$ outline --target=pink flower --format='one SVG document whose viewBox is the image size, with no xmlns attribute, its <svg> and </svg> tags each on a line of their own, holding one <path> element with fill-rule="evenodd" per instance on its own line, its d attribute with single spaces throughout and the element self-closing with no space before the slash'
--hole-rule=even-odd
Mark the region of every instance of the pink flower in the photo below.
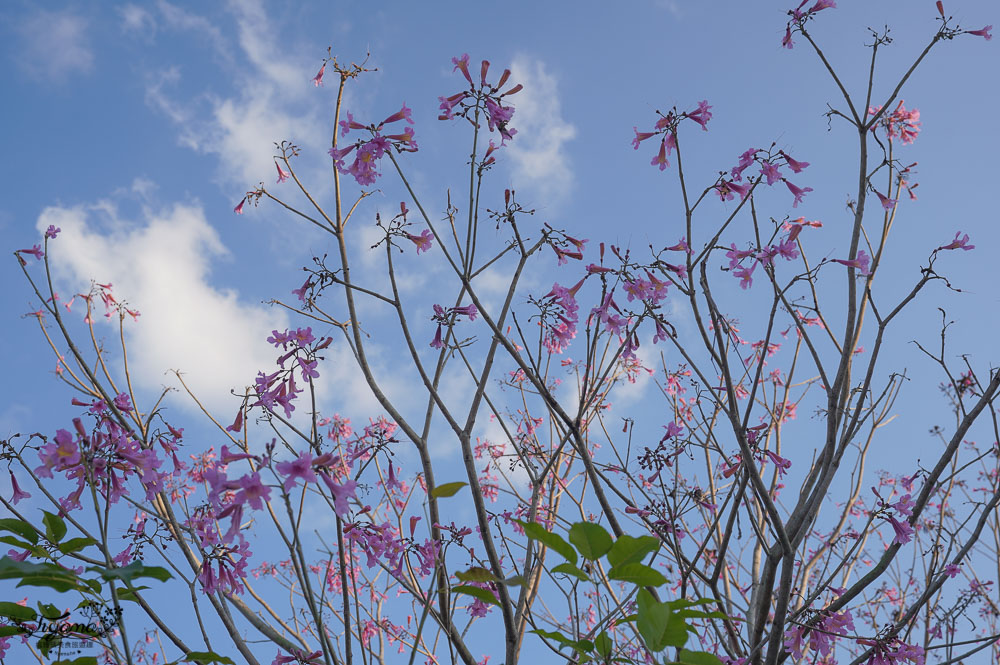
<svg viewBox="0 0 1000 665">
<path fill-rule="evenodd" d="M 910 494 L 905 494 L 895 503 L 890 505 L 900 514 L 906 516 L 912 515 L 913 502 Z"/>
<path fill-rule="evenodd" d="M 870 258 L 864 250 L 859 250 L 855 259 L 853 260 L 847 260 L 835 259 L 832 261 L 846 266 L 858 269 L 861 275 L 869 275 Z"/>
<path fill-rule="evenodd" d="M 944 572 L 951 578 L 955 578 L 958 573 L 960 569 L 959 566 L 953 563 L 949 563 L 944 569 Z"/>
<path fill-rule="evenodd" d="M 335 482 L 331 476 L 324 472 L 321 476 L 325 484 L 333 495 L 335 511 L 344 518 L 350 513 L 349 500 L 356 498 L 356 492 L 357 484 L 355 480 L 348 479 L 339 484 Z"/>
<path fill-rule="evenodd" d="M 57 234 L 61 231 L 61 228 L 58 228 L 53 225 L 49 225 L 47 229 L 44 234 L 46 238 L 52 239 L 56 238 Z"/>
<path fill-rule="evenodd" d="M 885 210 L 890 211 L 896 206 L 897 200 L 895 199 L 891 199 L 883 195 L 875 189 L 875 193 L 879 199 L 882 205 Z"/>
<path fill-rule="evenodd" d="M 702 100 L 695 111 L 686 113 L 686 116 L 701 125 L 704 131 L 707 131 L 707 123 L 712 117 L 710 110 L 712 108 L 707 102 L 707 100 Z"/>
<path fill-rule="evenodd" d="M 656 135 L 656 132 L 639 132 L 637 127 L 633 127 L 636 135 L 632 142 L 634 149 L 638 150 L 640 142 L 652 137 Z"/>
<path fill-rule="evenodd" d="M 836 4 L 834 0 L 817 0 L 816 4 L 811 8 L 810 7 L 809 13 L 817 12 L 827 8 L 836 8 Z"/>
<path fill-rule="evenodd" d="M 789 23 L 786 27 L 786 32 L 782 39 L 782 47 L 787 49 L 791 49 L 794 47 L 794 43 L 792 39 L 791 26 Z"/>
<path fill-rule="evenodd" d="M 442 325 L 438 324 L 435 336 L 430 344 L 431 348 L 440 349 L 444 346 L 442 338 Z"/>
<path fill-rule="evenodd" d="M 474 83 L 468 69 L 469 61 L 469 55 L 466 53 L 459 57 L 453 57 L 451 62 L 455 65 L 452 71 L 460 70 L 470 85 L 474 87 Z"/>
<path fill-rule="evenodd" d="M 783 476 L 791 465 L 791 461 L 781 457 L 769 450 L 765 452 L 766 454 L 776 466 L 780 477 Z"/>
<path fill-rule="evenodd" d="M 769 162 L 765 162 L 761 168 L 761 175 L 766 177 L 767 184 L 772 185 L 782 177 L 777 167 Z"/>
<path fill-rule="evenodd" d="M 13 472 L 10 472 L 11 483 L 13 488 L 13 495 L 10 502 L 16 505 L 20 500 L 30 498 L 31 494 L 22 490 L 19 486 Z"/>
<path fill-rule="evenodd" d="M 317 478 L 312 469 L 312 457 L 310 453 L 303 452 L 299 457 L 291 461 L 279 462 L 276 466 L 277 471 L 281 474 L 286 476 L 283 486 L 286 491 L 296 484 L 296 480 L 300 478 L 305 482 L 316 482 Z"/>
<path fill-rule="evenodd" d="M 669 164 L 666 152 L 666 138 L 661 141 L 661 146 L 658 153 L 651 161 L 651 165 L 655 166 L 659 165 L 659 170 L 663 171 Z"/>
<path fill-rule="evenodd" d="M 738 193 L 743 201 L 750 192 L 750 186 L 746 184 L 739 184 L 735 182 L 723 180 L 720 184 L 715 187 L 721 200 L 733 200 L 733 192 Z"/>
<path fill-rule="evenodd" d="M 900 544 L 900 545 L 908 543 L 912 538 L 914 532 L 912 528 L 908 523 L 899 521 L 891 516 L 887 517 L 895 533 L 893 543 Z"/>
<path fill-rule="evenodd" d="M 994 26 L 988 25 L 983 28 L 979 30 L 971 31 L 965 31 L 969 34 L 979 36 L 984 38 L 987 40 L 991 40 L 992 36 L 990 32 Z"/>
<path fill-rule="evenodd" d="M 323 85 L 323 78 L 325 70 L 326 62 L 324 62 L 317 74 L 313 77 L 312 81 L 317 88 Z"/>
<path fill-rule="evenodd" d="M 429 229 L 424 229 L 420 235 L 416 235 L 405 233 L 407 238 L 416 245 L 416 253 L 418 254 L 424 251 L 428 251 L 432 246 L 433 235 Z"/>
<path fill-rule="evenodd" d="M 44 252 L 42 250 L 40 245 L 35 245 L 30 249 L 21 249 L 16 251 L 19 253 L 24 253 L 33 255 L 37 260 L 41 260 L 44 256 Z"/>
<path fill-rule="evenodd" d="M 813 191 L 811 187 L 799 188 L 786 179 L 783 179 L 786 185 L 794 197 L 793 208 L 797 207 L 806 193 Z"/>
<path fill-rule="evenodd" d="M 278 174 L 278 178 L 277 183 L 279 184 L 285 182 L 289 178 L 289 174 L 283 171 L 280 166 L 276 161 L 275 164 Z"/>
<path fill-rule="evenodd" d="M 239 504 L 249 503 L 251 507 L 256 510 L 263 510 L 263 502 L 269 501 L 271 488 L 262 483 L 258 472 L 254 472 L 238 479 L 240 490 L 236 495 L 234 501 Z"/>
<path fill-rule="evenodd" d="M 782 151 L 778 153 L 785 159 L 790 169 L 791 168 L 794 173 L 800 173 L 801 171 L 809 166 L 809 162 L 801 162 L 794 159 Z"/>
<path fill-rule="evenodd" d="M 247 197 L 244 197 L 240 202 L 234 209 L 234 213 L 239 214 L 243 214 L 243 208 L 247 200 Z"/>
<path fill-rule="evenodd" d="M 956 233 L 956 235 L 952 242 L 946 245 L 941 246 L 936 250 L 948 250 L 961 249 L 967 251 L 974 249 L 976 245 L 968 245 L 969 237 L 966 233 L 960 240 L 961 231 Z"/>
<path fill-rule="evenodd" d="M 382 121 L 381 125 L 389 124 L 400 120 L 404 120 L 411 125 L 414 124 L 411 115 L 411 109 L 407 107 L 404 102 L 401 110 L 391 115 Z"/>
</svg>

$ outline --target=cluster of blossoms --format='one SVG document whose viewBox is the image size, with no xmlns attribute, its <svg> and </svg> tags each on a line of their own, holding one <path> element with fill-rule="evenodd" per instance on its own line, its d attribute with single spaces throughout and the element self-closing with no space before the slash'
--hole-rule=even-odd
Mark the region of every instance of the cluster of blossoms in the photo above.
<svg viewBox="0 0 1000 665">
<path fill-rule="evenodd" d="M 753 281 L 753 273 L 758 264 L 773 266 L 773 259 L 778 256 L 790 261 L 795 259 L 799 256 L 796 240 L 804 227 L 822 227 L 821 221 L 806 221 L 803 217 L 783 224 L 783 230 L 787 231 L 785 237 L 775 244 L 771 244 L 759 250 L 755 249 L 739 250 L 734 243 L 730 245 L 731 249 L 725 254 L 729 261 L 729 269 L 736 278 L 740 279 L 740 284 L 743 289 L 751 288 Z M 744 263 L 745 259 L 750 259 L 749 266 Z"/>
<path fill-rule="evenodd" d="M 898 136 L 904 144 L 912 144 L 920 131 L 920 111 L 916 109 L 907 110 L 904 106 L 904 101 L 900 100 L 896 108 L 891 112 L 882 113 L 871 129 L 873 133 L 878 128 L 882 128 L 890 142 Z M 868 114 L 873 117 L 882 112 L 883 106 L 874 106 L 868 108 Z"/>
<path fill-rule="evenodd" d="M 790 653 L 797 660 L 810 651 L 816 652 L 821 662 L 832 662 L 833 650 L 838 638 L 854 632 L 855 628 L 850 610 L 845 609 L 841 612 L 826 612 L 822 619 L 813 626 L 796 625 L 786 632 L 784 644 L 786 652 Z"/>
<path fill-rule="evenodd" d="M 274 330 L 267 341 L 285 352 L 277 360 L 280 369 L 272 374 L 265 374 L 262 370 L 255 379 L 255 392 L 258 400 L 249 406 L 254 407 L 260 406 L 273 413 L 277 405 L 284 410 L 286 417 L 290 417 L 295 408 L 292 402 L 302 390 L 296 387 L 294 370 L 298 370 L 302 381 L 308 383 L 320 376 L 317 369 L 318 361 L 315 354 L 332 343 L 332 337 L 321 338 L 317 341 L 309 327 L 281 332 Z M 236 432 L 242 431 L 243 412 L 241 408 L 232 426 L 226 427 L 227 431 Z M 285 362 L 293 360 L 292 366 L 286 369 Z"/>
<path fill-rule="evenodd" d="M 487 125 L 490 132 L 495 130 L 501 135 L 501 147 L 518 132 L 509 125 L 515 110 L 512 106 L 504 106 L 504 97 L 515 94 L 524 88 L 520 83 L 504 92 L 500 92 L 508 81 L 511 74 L 510 69 L 505 69 L 496 84 L 490 84 L 486 81 L 490 65 L 490 61 L 482 60 L 480 71 L 480 82 L 477 86 L 469 71 L 470 59 L 468 53 L 461 56 L 452 58 L 454 69 L 460 71 L 469 85 L 469 89 L 446 97 L 439 97 L 441 114 L 438 119 L 446 120 L 456 117 L 464 117 L 476 122 L 481 111 L 486 114 Z M 484 160 L 484 165 L 496 147 L 492 142 Z"/>
<path fill-rule="evenodd" d="M 97 419 L 96 428 L 91 432 L 86 431 L 81 418 L 72 419 L 76 435 L 59 428 L 53 440 L 40 448 L 38 453 L 41 464 L 33 472 L 40 478 L 53 478 L 53 471 L 61 473 L 68 479 L 77 481 L 77 488 L 67 496 L 59 500 L 62 510 L 68 511 L 81 508 L 80 499 L 82 492 L 89 486 L 93 486 L 99 494 L 113 504 L 129 493 L 127 485 L 129 478 L 137 477 L 145 490 L 147 501 L 163 488 L 166 477 L 180 473 L 183 466 L 175 454 L 183 432 L 171 429 L 171 436 L 158 436 L 157 441 L 165 454 L 173 456 L 174 469 L 170 475 L 159 471 L 163 461 L 153 447 L 146 447 L 114 419 L 108 404 L 100 399 L 89 404 L 73 398 L 73 405 L 87 406 L 89 414 Z M 113 399 L 114 407 L 119 413 L 130 413 L 133 409 L 129 396 L 123 392 Z M 21 492 L 20 498 L 27 498 L 27 493 Z"/>
<path fill-rule="evenodd" d="M 433 305 L 434 313 L 430 320 L 437 322 L 436 334 L 430 344 L 431 348 L 440 349 L 445 345 L 442 336 L 442 330 L 443 326 L 451 327 L 458 321 L 460 316 L 467 316 L 470 321 L 475 321 L 478 311 L 475 305 L 471 304 L 464 306 L 453 307 L 446 309 L 440 305 L 436 304 Z"/>
<path fill-rule="evenodd" d="M 347 112 L 347 120 L 340 121 L 340 136 L 345 136 L 352 130 L 368 130 L 372 134 L 370 139 L 360 139 L 344 148 L 331 147 L 330 152 L 339 173 L 353 176 L 360 186 L 372 185 L 379 174 L 376 169 L 377 163 L 390 149 L 394 148 L 399 152 L 416 152 L 418 148 L 414 138 L 414 130 L 409 127 L 404 128 L 403 133 L 385 135 L 381 133 L 385 125 L 404 120 L 412 126 L 411 110 L 404 104 L 401 110 L 391 115 L 376 125 L 364 125 L 355 121 L 352 113 Z M 346 166 L 345 158 L 349 153 L 356 151 L 354 161 L 350 166 Z"/>
<path fill-rule="evenodd" d="M 706 100 L 701 100 L 695 110 L 681 113 L 677 113 L 676 108 L 659 118 L 650 132 L 640 132 L 637 127 L 633 127 L 635 134 L 632 143 L 634 149 L 638 150 L 642 141 L 657 136 L 662 136 L 659 152 L 651 161 L 651 165 L 658 166 L 661 171 L 666 169 L 669 164 L 667 157 L 677 147 L 677 126 L 684 118 L 689 119 L 700 125 L 704 131 L 707 131 L 707 123 L 712 118 L 711 107 Z"/>
<path fill-rule="evenodd" d="M 551 292 L 542 297 L 545 302 L 542 324 L 545 328 L 543 335 L 543 344 L 550 353 L 561 354 L 575 337 L 579 313 L 579 305 L 574 297 L 584 283 L 585 278 L 569 289 L 554 282 Z"/>
<path fill-rule="evenodd" d="M 804 0 L 795 8 L 788 11 L 788 15 L 791 17 L 786 26 L 786 31 L 782 39 L 782 46 L 787 49 L 791 49 L 795 46 L 792 37 L 794 31 L 800 31 L 807 21 L 814 17 L 816 13 L 828 8 L 836 8 L 836 3 L 832 0 L 816 0 L 812 7 L 804 11 L 803 8 L 810 0 Z"/>
<path fill-rule="evenodd" d="M 796 160 L 780 149 L 775 156 L 761 149 L 751 148 L 741 154 L 738 164 L 730 170 L 730 181 L 722 177 L 715 187 L 721 201 L 732 200 L 734 193 L 739 194 L 741 200 L 745 200 L 757 182 L 764 180 L 769 187 L 783 181 L 794 197 L 792 208 L 797 207 L 806 193 L 813 191 L 810 187 L 800 188 L 785 178 L 779 170 L 780 166 L 786 166 L 796 175 L 809 166 L 808 162 Z M 742 183 L 744 171 L 756 162 L 760 165 L 759 179 Z"/>
</svg>

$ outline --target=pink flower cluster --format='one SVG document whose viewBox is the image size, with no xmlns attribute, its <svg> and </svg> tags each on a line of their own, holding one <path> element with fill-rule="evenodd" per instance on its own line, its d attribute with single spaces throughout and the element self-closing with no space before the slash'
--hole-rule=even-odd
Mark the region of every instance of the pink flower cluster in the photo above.
<svg viewBox="0 0 1000 665">
<path fill-rule="evenodd" d="M 434 313 L 430 320 L 438 322 L 435 336 L 429 345 L 433 348 L 438 349 L 443 348 L 444 344 L 442 336 L 443 326 L 450 328 L 458 321 L 460 316 L 467 316 L 470 321 L 475 321 L 478 311 L 475 305 L 471 304 L 465 306 L 451 307 L 446 310 L 441 305 L 435 304 L 433 306 Z"/>
<path fill-rule="evenodd" d="M 404 104 L 401 110 L 391 115 L 376 125 L 367 126 L 355 121 L 351 113 L 347 111 L 347 120 L 340 120 L 341 136 L 345 136 L 352 130 L 358 129 L 371 131 L 371 139 L 359 140 L 345 148 L 331 148 L 329 152 L 339 173 L 352 175 L 360 186 L 372 185 L 379 174 L 376 169 L 378 161 L 393 147 L 399 152 L 416 152 L 418 148 L 414 138 L 413 128 L 405 127 L 403 132 L 398 134 L 382 135 L 382 130 L 385 125 L 403 120 L 412 125 L 411 110 Z M 346 166 L 345 157 L 355 151 L 355 158 L 351 166 Z"/>
<path fill-rule="evenodd" d="M 676 108 L 665 115 L 661 115 L 655 124 L 652 131 L 646 132 L 640 132 L 637 127 L 633 127 L 635 134 L 632 143 L 635 150 L 639 149 L 641 142 L 658 135 L 662 136 L 658 153 L 651 161 L 651 165 L 658 166 L 661 171 L 665 170 L 669 165 L 668 156 L 677 146 L 677 127 L 680 121 L 686 118 L 695 122 L 701 126 L 703 130 L 707 132 L 707 123 L 712 118 L 711 107 L 706 100 L 701 100 L 695 110 L 677 114 Z"/>
<path fill-rule="evenodd" d="M 900 100 L 895 110 L 882 114 L 871 128 L 873 133 L 878 128 L 882 128 L 890 142 L 898 136 L 904 144 L 912 144 L 920 131 L 920 111 L 916 109 L 908 110 L 904 109 L 904 101 Z M 868 112 L 869 116 L 875 116 L 882 111 L 882 106 L 869 107 Z"/>
<path fill-rule="evenodd" d="M 840 612 L 826 612 L 821 620 L 812 626 L 797 625 L 786 632 L 785 641 L 785 651 L 791 654 L 797 660 L 803 658 L 803 654 L 813 651 L 817 652 L 822 659 L 827 659 L 832 655 L 837 639 L 855 631 L 853 620 L 850 610 L 846 609 Z"/>
<path fill-rule="evenodd" d="M 752 190 L 754 185 L 762 179 L 770 186 L 780 181 L 784 182 L 794 198 L 793 208 L 797 207 L 806 193 L 813 191 L 811 187 L 801 188 L 788 181 L 780 172 L 778 160 L 782 161 L 794 173 L 798 174 L 810 165 L 809 163 L 796 160 L 783 151 L 779 151 L 775 156 L 767 155 L 765 151 L 751 147 L 740 156 L 738 164 L 731 169 L 730 174 L 731 181 L 721 178 L 715 189 L 721 200 L 732 200 L 734 192 L 740 195 L 741 200 L 745 199 Z M 736 184 L 743 180 L 743 172 L 756 162 L 760 165 L 760 177 L 756 182 L 752 181 L 742 184 Z"/>
<path fill-rule="evenodd" d="M 793 221 L 785 223 L 782 228 L 789 232 L 781 241 L 758 250 L 751 249 L 739 250 L 734 243 L 730 245 L 731 249 L 725 254 L 729 261 L 729 269 L 740 281 L 741 288 L 746 289 L 752 286 L 753 280 L 752 275 L 758 264 L 773 265 L 773 259 L 778 256 L 790 261 L 795 259 L 799 256 L 796 240 L 802 229 L 807 226 L 812 227 L 821 227 L 821 223 L 817 221 L 807 221 L 803 218 L 799 218 Z M 742 262 L 746 259 L 751 259 L 749 267 Z"/>
<path fill-rule="evenodd" d="M 513 95 L 524 88 L 520 83 L 504 92 L 500 92 L 508 81 L 511 74 L 509 69 L 504 70 L 496 84 L 487 83 L 487 77 L 491 62 L 484 59 L 481 63 L 478 86 L 474 81 L 469 69 L 470 59 L 467 53 L 459 57 L 452 57 L 453 71 L 460 71 L 469 85 L 469 89 L 446 97 L 439 97 L 441 114 L 438 119 L 446 120 L 456 117 L 468 117 L 471 111 L 477 120 L 480 112 L 485 113 L 489 132 L 496 131 L 501 135 L 501 146 L 505 145 L 507 140 L 511 140 L 517 131 L 509 125 L 515 110 L 513 106 L 504 106 L 504 97 Z M 491 143 L 483 164 L 496 147 Z"/>
<path fill-rule="evenodd" d="M 791 17 L 786 26 L 786 31 L 782 41 L 782 46 L 788 49 L 792 49 L 794 45 L 792 38 L 793 31 L 801 29 L 805 22 L 815 16 L 816 13 L 824 9 L 831 8 L 836 8 L 836 3 L 832 0 L 816 0 L 814 5 L 807 10 L 803 11 L 803 7 L 811 0 L 803 0 L 798 6 L 788 12 Z"/>
</svg>

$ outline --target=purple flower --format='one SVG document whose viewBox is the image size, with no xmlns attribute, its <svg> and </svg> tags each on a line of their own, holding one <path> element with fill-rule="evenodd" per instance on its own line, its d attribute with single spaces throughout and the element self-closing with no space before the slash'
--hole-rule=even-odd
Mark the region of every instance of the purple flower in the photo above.
<svg viewBox="0 0 1000 665">
<path fill-rule="evenodd" d="M 418 235 L 406 233 L 405 234 L 407 238 L 416 245 L 416 253 L 418 254 L 425 251 L 428 251 L 432 246 L 433 235 L 429 229 L 425 229 Z"/>
<path fill-rule="evenodd" d="M 953 563 L 951 563 L 944 567 L 944 572 L 951 578 L 955 578 L 958 573 L 960 569 L 959 566 Z"/>
<path fill-rule="evenodd" d="M 899 521 L 889 515 L 887 518 L 891 525 L 895 533 L 893 543 L 900 544 L 900 545 L 908 543 L 912 538 L 914 532 L 912 528 L 908 523 Z"/>
<path fill-rule="evenodd" d="M 325 71 L 326 62 L 324 62 L 317 74 L 313 77 L 312 81 L 317 88 L 323 85 L 323 78 Z"/>
<path fill-rule="evenodd" d="M 12 504 L 16 505 L 20 500 L 30 498 L 31 494 L 22 490 L 19 486 L 13 472 L 10 472 L 11 483 L 13 488 L 13 495 L 11 499 Z"/>
<path fill-rule="evenodd" d="M 712 117 L 710 110 L 712 108 L 707 102 L 707 100 L 702 100 L 695 111 L 686 113 L 686 116 L 701 125 L 704 131 L 707 131 L 707 123 Z"/>
<path fill-rule="evenodd" d="M 994 26 L 988 25 L 983 28 L 979 30 L 971 31 L 965 31 L 969 34 L 983 37 L 988 41 L 992 39 L 992 35 L 990 32 Z"/>
<path fill-rule="evenodd" d="M 948 250 L 961 249 L 967 251 L 974 249 L 976 245 L 968 245 L 969 235 L 965 233 L 960 240 L 961 231 L 956 233 L 956 235 L 952 242 L 937 248 L 937 250 Z"/>
<path fill-rule="evenodd" d="M 761 175 L 765 176 L 768 185 L 772 185 L 777 181 L 781 179 L 781 174 L 777 167 L 769 162 L 764 162 L 761 168 Z"/>
<path fill-rule="evenodd" d="M 312 469 L 312 455 L 304 451 L 299 457 L 291 461 L 279 462 L 276 466 L 277 471 L 286 477 L 283 486 L 286 491 L 290 489 L 295 484 L 297 479 L 301 478 L 305 482 L 316 482 L 317 478 Z"/>
<path fill-rule="evenodd" d="M 271 488 L 262 483 L 258 472 L 254 472 L 238 479 L 240 490 L 235 496 L 234 501 L 239 504 L 249 503 L 251 507 L 256 510 L 263 510 L 263 503 L 269 500 Z"/>
<path fill-rule="evenodd" d="M 37 260 L 41 260 L 44 256 L 44 252 L 42 250 L 40 245 L 35 245 L 30 249 L 23 249 L 17 250 L 17 253 L 22 253 L 34 255 Z"/>
<path fill-rule="evenodd" d="M 803 188 L 798 187 L 786 179 L 783 179 L 786 185 L 794 197 L 793 208 L 797 207 L 806 193 L 813 191 L 813 189 L 809 187 Z"/>
<path fill-rule="evenodd" d="M 455 65 L 452 71 L 460 70 L 470 85 L 474 87 L 474 83 L 468 69 L 469 61 L 469 55 L 465 53 L 460 57 L 453 57 L 451 62 Z"/>
<path fill-rule="evenodd" d="M 61 230 L 61 228 L 58 228 L 53 225 L 49 225 L 45 233 L 45 237 L 50 239 L 54 239 Z"/>
<path fill-rule="evenodd" d="M 914 503 L 911 498 L 911 494 L 905 494 L 895 504 L 890 504 L 900 515 L 907 516 L 911 516 Z"/>
<path fill-rule="evenodd" d="M 785 159 L 790 169 L 791 168 L 794 173 L 799 173 L 810 165 L 808 162 L 801 162 L 793 159 L 786 153 L 779 151 L 779 154 Z"/>
<path fill-rule="evenodd" d="M 890 211 L 896 206 L 897 200 L 886 197 L 876 190 L 875 189 L 875 193 L 881 202 L 882 206 L 885 210 Z"/>
</svg>

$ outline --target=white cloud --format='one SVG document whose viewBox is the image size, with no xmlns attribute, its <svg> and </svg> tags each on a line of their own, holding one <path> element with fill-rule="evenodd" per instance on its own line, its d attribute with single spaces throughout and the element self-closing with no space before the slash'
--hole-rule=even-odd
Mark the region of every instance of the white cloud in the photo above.
<svg viewBox="0 0 1000 665">
<path fill-rule="evenodd" d="M 119 9 L 119 13 L 122 21 L 122 30 L 127 33 L 136 33 L 144 37 L 149 38 L 155 35 L 156 29 L 156 21 L 150 12 L 144 8 L 133 4 L 126 4 Z"/>
<path fill-rule="evenodd" d="M 21 38 L 18 59 L 22 69 L 36 78 L 63 83 L 70 75 L 92 71 L 94 56 L 89 41 L 87 20 L 68 11 L 54 12 L 41 10 L 27 17 L 18 28 Z"/>
<path fill-rule="evenodd" d="M 36 223 L 40 232 L 52 223 L 63 231 L 49 246 L 57 279 L 64 293 L 88 292 L 91 280 L 114 283 L 116 296 L 141 312 L 138 322 L 126 324 L 130 371 L 137 388 L 158 392 L 163 385 L 177 386 L 177 381 L 164 373 L 174 368 L 183 372 L 186 382 L 210 411 L 228 413 L 234 404 L 230 389 L 242 390 L 260 370 L 274 364 L 274 353 L 261 334 L 274 328 L 283 329 L 289 325 L 285 313 L 241 301 L 236 290 L 214 288 L 208 281 L 212 263 L 228 253 L 198 204 L 177 204 L 162 210 L 144 210 L 141 220 L 120 220 L 114 202 L 103 201 L 87 206 L 45 208 Z M 186 396 L 180 404 L 193 407 Z M 78 302 L 73 311 L 82 310 Z"/>
<path fill-rule="evenodd" d="M 556 79 L 546 71 L 544 63 L 518 55 L 512 63 L 512 81 L 523 84 L 525 88 L 511 99 L 516 110 L 512 122 L 518 133 L 513 141 L 508 144 L 508 156 L 513 160 L 515 185 L 519 188 L 533 188 L 544 200 L 556 201 L 568 195 L 572 188 L 574 178 L 564 144 L 576 137 L 576 128 L 562 117 Z"/>
<path fill-rule="evenodd" d="M 242 0 L 229 3 L 239 49 L 230 45 L 226 35 L 206 19 L 161 0 L 157 6 L 165 26 L 178 31 L 194 33 L 208 40 L 221 60 L 233 85 L 231 94 L 211 90 L 183 100 L 174 92 L 181 78 L 181 70 L 175 66 L 164 67 L 161 74 L 147 81 L 146 102 L 163 113 L 177 126 L 180 145 L 218 157 L 218 178 L 223 184 L 245 187 L 274 177 L 275 141 L 291 140 L 300 145 L 322 145 L 327 142 L 325 124 L 320 118 L 318 105 L 307 103 L 314 61 L 294 55 L 294 48 L 278 43 L 273 23 L 257 0 Z"/>
</svg>

